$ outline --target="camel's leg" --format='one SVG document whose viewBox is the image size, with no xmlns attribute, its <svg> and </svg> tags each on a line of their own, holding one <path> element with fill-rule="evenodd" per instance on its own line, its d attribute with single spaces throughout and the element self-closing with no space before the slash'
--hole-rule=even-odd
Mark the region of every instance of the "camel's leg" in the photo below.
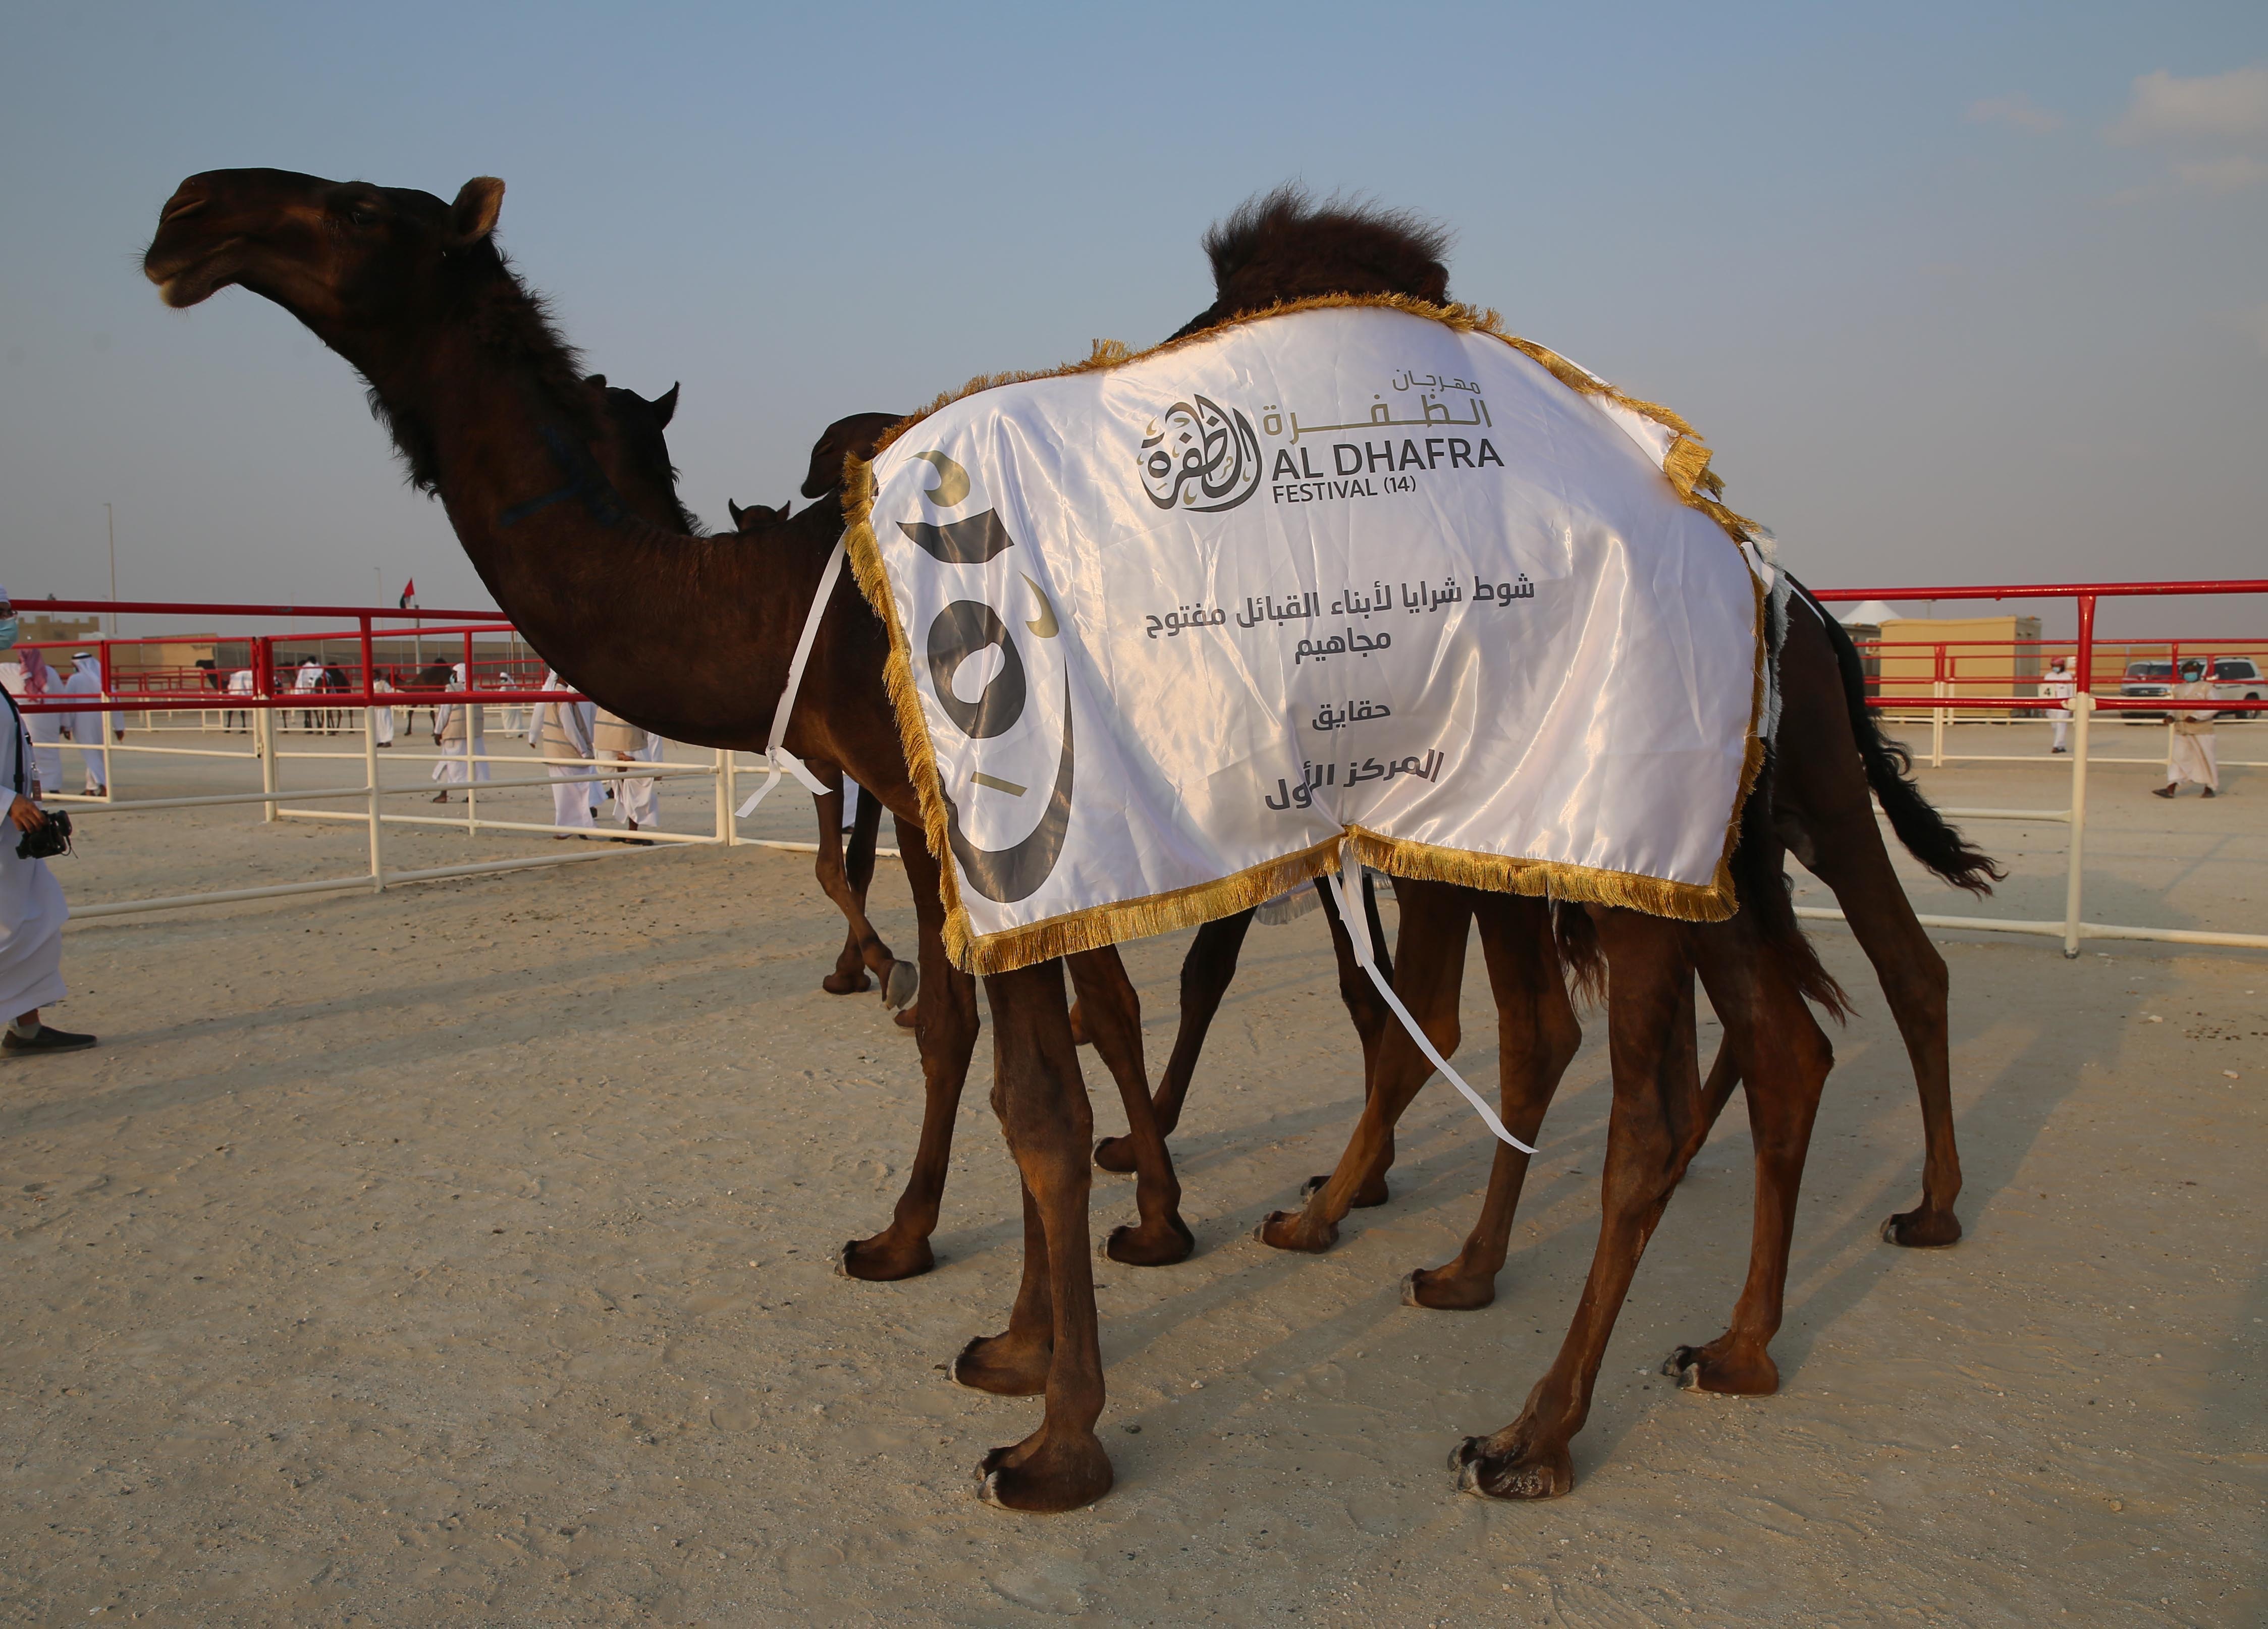
<svg viewBox="0 0 2268 1629">
<path fill-rule="evenodd" d="M 1775 790 L 1778 820 L 1796 855 L 1833 890 L 1854 935 L 1871 961 L 1908 1050 L 1926 1131 L 1923 1191 L 1918 1207 L 1888 1218 L 1884 1239 L 1904 1246 L 1949 1246 L 1962 1235 L 1954 1206 L 1962 1185 L 1950 1095 L 1948 1023 L 1948 974 L 1942 957 L 1919 923 L 1892 864 L 1859 757 L 1839 679 L 1825 643 L 1806 615 L 1793 621 L 1782 661 L 1786 696 Z"/>
<path fill-rule="evenodd" d="M 1175 1041 L 1152 1106 L 1159 1138 L 1169 1137 L 1176 1126 L 1203 1044 L 1220 1001 L 1233 977 L 1241 947 L 1256 913 L 1249 910 L 1203 924 L 1196 932 L 1182 969 L 1180 1012 Z M 1137 1169 L 1135 1148 L 1130 1136 L 1105 1138 L 1094 1150 L 1094 1162 L 1103 1169 L 1124 1175 Z"/>
<path fill-rule="evenodd" d="M 924 1106 L 919 1144 L 891 1226 L 870 1239 L 846 1243 L 841 1259 L 842 1270 L 852 1278 L 885 1281 L 917 1275 L 934 1264 L 928 1240 L 936 1227 L 949 1161 L 954 1119 L 978 1029 L 975 981 L 947 962 L 942 940 L 943 911 L 937 865 L 917 823 L 898 822 L 898 838 L 917 909 L 924 994 L 919 1005 L 918 1045 L 924 1080 Z"/>
<path fill-rule="evenodd" d="M 1181 1190 L 1163 1140 L 1156 1126 L 1143 1057 L 1138 998 L 1115 947 L 1070 955 L 1067 964 L 1097 1052 L 1115 1079 L 1130 1127 L 1128 1139 L 1136 1160 L 1138 1224 L 1116 1227 L 1106 1241 L 1105 1254 L 1123 1264 L 1165 1265 L 1185 1260 L 1194 1250 L 1195 1238 L 1177 1212 Z"/>
<path fill-rule="evenodd" d="M 839 790 L 817 795 L 820 829 L 815 873 L 823 889 L 845 918 L 849 934 L 834 972 L 821 981 L 829 993 L 850 994 L 867 989 L 865 969 L 871 969 L 882 979 L 885 1004 L 897 1008 L 911 999 L 918 980 L 914 969 L 896 961 L 867 918 L 865 910 L 865 881 L 870 881 L 873 862 L 871 831 L 863 859 L 865 880 L 854 885 L 851 868 L 858 863 L 858 834 L 854 829 L 852 857 L 847 865 L 839 829 L 842 798 Z M 871 798 L 860 799 L 860 821 L 871 807 L 879 821 L 879 805 Z"/>
<path fill-rule="evenodd" d="M 1551 1368 L 1531 1391 L 1520 1418 L 1489 1438 L 1467 1438 L 1450 1457 L 1462 1490 L 1508 1499 L 1563 1495 L 1573 1485 L 1571 1440 L 1587 1418 L 1598 1367 L 1643 1250 L 1685 1165 L 1706 1132 L 1701 1125 L 1690 954 L 1676 925 L 1624 910 L 1594 909 L 1610 968 L 1608 1003 L 1613 1090 L 1599 1239 L 1578 1310 Z"/>
<path fill-rule="evenodd" d="M 1274 1212 L 1260 1226 L 1256 1236 L 1275 1248 L 1320 1253 L 1336 1241 L 1337 1227 L 1366 1178 L 1378 1169 L 1398 1117 L 1432 1072 L 1432 1066 L 1397 1021 L 1384 1034 L 1359 1124 L 1330 1176 L 1298 1213 Z M 1442 1057 L 1453 1057 L 1461 1039 L 1458 1008 L 1473 899 L 1472 891 L 1449 884 L 1400 881 L 1402 959 L 1394 984 L 1396 991 Z"/>
<path fill-rule="evenodd" d="M 1104 1389 L 1088 1234 L 1092 1118 L 1070 1032 L 1061 966 L 1052 961 L 986 979 L 995 1024 L 995 1106 L 1023 1180 L 1045 1254 L 1044 1286 L 1018 1299 L 1026 1329 L 1012 1324 L 1000 1358 L 1035 1357 L 1036 1316 L 1043 1292 L 1049 1323 L 1044 1415 L 1040 1428 L 1021 1441 L 988 1454 L 979 1468 L 979 1495 L 988 1502 L 1021 1510 L 1061 1511 L 1088 1505 L 1109 1489 L 1114 1473 L 1094 1427 L 1103 1404 Z M 976 1350 L 979 1364 L 996 1354 L 989 1342 Z"/>
<path fill-rule="evenodd" d="M 1354 957 L 1352 945 L 1332 888 L 1326 883 L 1317 885 L 1333 943 L 1341 996 L 1357 1031 L 1364 1055 L 1366 1091 L 1376 1079 L 1379 1048 L 1386 1028 L 1396 1021 L 1369 977 Z M 1385 1204 L 1391 1196 L 1386 1177 L 1396 1154 L 1390 1123 L 1374 1168 L 1364 1176 L 1351 1202 L 1352 1208 L 1367 1208 Z M 1371 947 L 1382 975 L 1390 984 L 1395 976 L 1378 911 L 1373 877 L 1366 868 L 1361 880 Z M 1311 1176 L 1302 1187 L 1302 1196 L 1312 1195 L 1329 1181 L 1328 1174 Z"/>
<path fill-rule="evenodd" d="M 1580 1047 L 1582 1034 L 1558 967 L 1549 906 L 1544 901 L 1485 892 L 1475 900 L 1475 914 L 1498 1011 L 1502 1121 L 1521 1141 L 1533 1144 L 1563 1074 Z M 1475 1309 L 1491 1304 L 1530 1156 L 1501 1141 L 1497 1145 L 1483 1210 L 1458 1257 L 1440 1268 L 1414 1272 L 1404 1282 L 1404 1302 L 1435 1309 Z"/>
<path fill-rule="evenodd" d="M 1797 991 L 1764 967 L 1743 921 L 1698 931 L 1715 943 L 1698 960 L 1702 978 L 1727 1027 L 1727 1042 L 1743 1060 L 1756 1163 L 1756 1188 L 1751 1258 L 1747 1279 L 1726 1333 L 1703 1348 L 1678 1346 L 1663 1367 L 1694 1389 L 1742 1395 L 1767 1395 L 1778 1389 L 1778 1375 L 1768 1348 L 1781 1323 L 1787 1264 L 1806 1154 L 1823 1083 L 1833 1059 L 1829 1041 Z"/>
<path fill-rule="evenodd" d="M 1962 1185 L 1949 1082 L 1948 972 L 1941 955 L 1918 921 L 1869 817 L 1870 845 L 1837 834 L 1820 840 L 1812 869 L 1833 889 L 1851 929 L 1873 964 L 1905 1045 L 1914 1074 L 1926 1135 L 1922 1200 L 1915 1209 L 1889 1216 L 1881 1230 L 1886 1242 L 1910 1247 L 1941 1247 L 1957 1242 L 1963 1232 L 1954 1206 Z"/>
<path fill-rule="evenodd" d="M 897 959 L 865 915 L 871 885 L 876 866 L 879 826 L 883 809 L 879 799 L 862 792 L 854 814 L 851 835 L 845 851 L 845 875 L 868 932 L 873 932 L 880 955 L 870 962 L 882 979 L 885 1005 L 898 1008 L 902 1020 L 915 997 L 918 978 L 917 965 Z M 907 1020 L 904 1027 L 912 1028 L 912 1021 Z"/>
<path fill-rule="evenodd" d="M 848 887 L 840 830 L 843 795 L 838 785 L 814 796 L 818 830 L 814 873 L 824 893 L 844 911 L 847 925 L 850 910 L 843 903 Z M 846 940 L 832 971 L 822 978 L 822 989 L 832 994 L 855 994 L 869 988 L 855 926 L 846 926 Z"/>
<path fill-rule="evenodd" d="M 1044 1392 L 1054 1345 L 1048 1243 L 1039 1209 L 1029 1187 L 1020 1176 L 1024 1227 L 1024 1252 L 1019 1289 L 1007 1330 L 998 1335 L 971 1338 L 954 1360 L 949 1373 L 957 1384 L 999 1396 L 1034 1396 Z"/>
</svg>

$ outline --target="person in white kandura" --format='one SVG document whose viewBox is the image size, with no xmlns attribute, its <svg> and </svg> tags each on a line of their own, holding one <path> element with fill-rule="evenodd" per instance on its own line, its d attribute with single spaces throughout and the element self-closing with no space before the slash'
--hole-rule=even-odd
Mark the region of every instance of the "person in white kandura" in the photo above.
<svg viewBox="0 0 2268 1629">
<path fill-rule="evenodd" d="M 447 785 L 489 780 L 493 777 L 485 756 L 483 707 L 476 696 L 468 696 L 436 704 L 434 741 L 447 755 L 436 763 L 431 778 L 445 784 L 431 800 L 441 804 L 448 801 Z M 468 689 L 468 667 L 460 661 L 452 669 L 453 696 Z"/>
<path fill-rule="evenodd" d="M 2039 689 L 2043 697 L 2066 704 L 2075 692 L 2075 684 L 2063 657 L 2054 658 Z M 2068 737 L 2072 717 L 2070 708 L 2066 704 L 2051 711 L 2049 715 L 2052 726 L 2051 754 L 2068 753 Z"/>
<path fill-rule="evenodd" d="M 2186 710 L 2172 713 L 2168 765 L 2169 779 L 2166 785 L 2153 790 L 2155 796 L 2172 800 L 2184 780 L 2201 785 L 2205 799 L 2218 796 L 2217 754 L 2213 711 L 2202 710 Z M 2211 700 L 2211 684 L 2203 677 L 2174 686 L 2172 695 L 2178 699 Z"/>
<path fill-rule="evenodd" d="M 44 788 L 59 789 L 63 780 L 61 740 L 68 715 L 53 711 L 26 715 L 26 721 L 33 746 L 35 778 Z M 29 648 L 22 652 L 23 695 L 29 700 L 47 700 L 63 693 L 63 681 L 55 669 L 46 661 L 43 651 Z"/>
<path fill-rule="evenodd" d="M 230 674 L 226 687 L 226 695 L 232 697 L 249 697 L 254 693 L 254 672 L 249 667 L 235 670 Z M 251 715 L 248 710 L 238 709 L 224 711 L 224 728 L 226 733 L 249 730 Z"/>
<path fill-rule="evenodd" d="M 594 703 L 582 702 L 535 703 L 526 740 L 541 758 L 593 759 Z M 554 783 L 555 825 L 586 831 L 594 825 L 593 795 L 599 783 L 582 778 L 593 773 L 590 765 L 551 764 L 547 767 Z M 555 670 L 547 670 L 540 688 L 546 690 L 568 689 Z M 555 834 L 565 841 L 569 833 Z"/>
<path fill-rule="evenodd" d="M 373 707 L 368 715 L 374 735 L 374 745 L 380 748 L 390 748 L 394 741 L 395 726 L 394 708 L 389 704 L 380 704 Z M 374 676 L 371 687 L 372 695 L 385 697 L 395 693 L 395 687 L 383 676 Z"/>
<path fill-rule="evenodd" d="M 312 656 L 306 657 L 294 674 L 292 690 L 294 695 L 313 695 L 320 683 L 322 671 L 320 664 Z M 299 712 L 302 732 L 313 733 L 318 727 L 317 715 L 313 711 L 303 709 Z"/>
<path fill-rule="evenodd" d="M 4 740 L 0 742 L 0 796 L 8 800 L 8 822 L 0 839 L 0 1013 L 10 1015 L 0 1045 L 0 1055 L 11 1058 L 81 1050 L 96 1045 L 96 1036 L 59 1030 L 40 1021 L 40 1008 L 63 999 L 67 992 L 61 971 L 63 926 L 69 914 L 61 888 L 43 859 L 25 857 L 16 851 L 26 837 L 45 827 L 48 817 L 37 803 L 42 785 L 36 777 L 34 748 L 11 690 L 5 697 Z M 4 588 L 0 590 L 0 651 L 13 646 L 19 622 Z"/>
<path fill-rule="evenodd" d="M 596 711 L 594 734 L 596 756 L 625 763 L 658 761 L 661 756 L 661 739 L 601 709 Z M 650 777 L 614 781 L 618 816 L 629 831 L 659 829 L 658 789 L 656 779 Z"/>
<path fill-rule="evenodd" d="M 109 725 L 108 713 L 99 710 L 82 710 L 66 715 L 71 739 L 80 754 L 85 779 L 84 796 L 107 796 L 107 769 L 102 749 Z M 74 670 L 63 686 L 65 694 L 99 697 L 104 689 L 99 659 L 91 651 L 81 651 L 74 653 Z"/>
</svg>

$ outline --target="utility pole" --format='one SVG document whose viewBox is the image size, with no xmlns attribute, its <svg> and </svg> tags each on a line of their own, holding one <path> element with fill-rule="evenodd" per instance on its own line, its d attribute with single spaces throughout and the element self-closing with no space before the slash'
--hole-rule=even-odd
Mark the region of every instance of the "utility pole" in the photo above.
<svg viewBox="0 0 2268 1629">
<path fill-rule="evenodd" d="M 119 633 L 118 615 L 114 608 L 117 598 L 114 521 L 112 503 L 106 502 L 103 505 L 105 509 L 107 532 L 110 575 L 110 597 L 114 605 L 111 612 L 111 634 L 114 639 Z"/>
</svg>

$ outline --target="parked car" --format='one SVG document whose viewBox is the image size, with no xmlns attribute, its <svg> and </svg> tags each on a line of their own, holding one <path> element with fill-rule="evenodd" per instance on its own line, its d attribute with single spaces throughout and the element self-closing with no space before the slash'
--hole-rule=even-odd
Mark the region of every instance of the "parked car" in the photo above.
<svg viewBox="0 0 2268 1629">
<path fill-rule="evenodd" d="M 2216 700 L 2260 700 L 2268 697 L 2268 683 L 2253 658 L 2213 658 L 2210 695 Z M 2170 660 L 2130 662 L 2119 689 L 2121 697 L 2162 697 L 2169 694 L 2173 682 L 2173 665 Z M 2205 659 L 2183 658 L 2181 664 L 2180 682 L 2192 682 L 2205 677 Z M 2169 714 L 2136 710 L 2124 714 L 2128 723 L 2163 723 Z M 2228 715 L 2231 722 L 2259 716 L 2250 712 Z"/>
</svg>

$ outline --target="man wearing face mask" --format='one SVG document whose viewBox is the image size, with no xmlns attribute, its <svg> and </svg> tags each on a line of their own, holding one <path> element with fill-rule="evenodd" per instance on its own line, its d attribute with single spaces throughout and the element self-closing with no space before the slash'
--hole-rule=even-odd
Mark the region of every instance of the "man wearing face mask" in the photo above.
<svg viewBox="0 0 2268 1629">
<path fill-rule="evenodd" d="M 8 822 L 0 837 L 0 1014 L 12 1014 L 0 1040 L 0 1056 L 11 1057 L 81 1050 L 97 1044 L 96 1036 L 62 1031 L 40 1023 L 40 1008 L 64 998 L 66 991 L 61 973 L 62 929 L 68 914 L 62 889 L 43 859 L 20 856 L 16 851 L 23 835 L 40 830 L 48 818 L 35 800 L 40 791 L 30 738 L 12 696 L 7 696 L 4 736 L 0 742 L 0 796 L 8 799 Z M 0 651 L 13 646 L 18 631 L 17 614 L 4 588 L 0 590 Z"/>
</svg>

